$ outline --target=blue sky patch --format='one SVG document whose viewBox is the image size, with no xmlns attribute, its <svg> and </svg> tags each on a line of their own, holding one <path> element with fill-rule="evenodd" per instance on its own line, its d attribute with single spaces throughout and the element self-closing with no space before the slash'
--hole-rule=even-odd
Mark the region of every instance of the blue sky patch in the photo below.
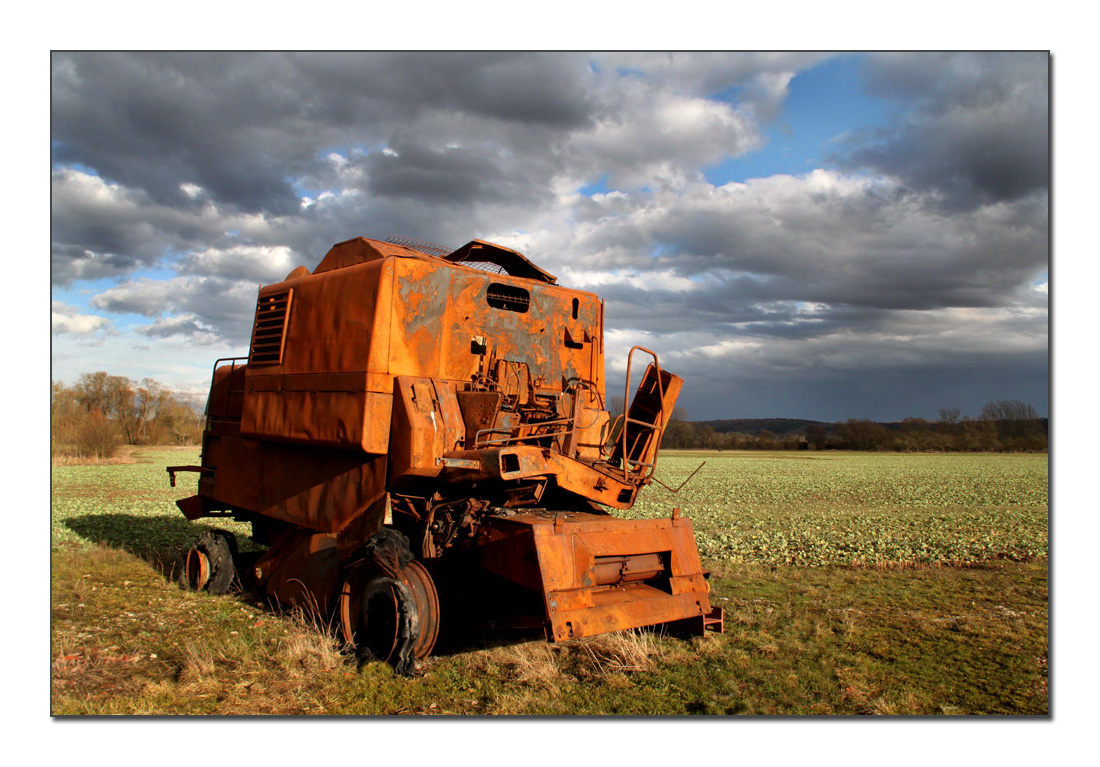
<svg viewBox="0 0 1100 767">
<path fill-rule="evenodd" d="M 766 143 L 763 149 L 729 160 L 705 170 L 705 178 L 715 186 L 781 174 L 800 175 L 819 168 L 831 168 L 828 156 L 834 149 L 830 142 L 845 133 L 860 127 L 885 124 L 890 114 L 890 106 L 880 99 L 864 94 L 861 71 L 865 57 L 861 55 L 844 55 L 826 61 L 794 77 L 789 84 L 789 95 L 777 117 L 764 128 Z"/>
<path fill-rule="evenodd" d="M 586 196 L 591 196 L 597 194 L 606 194 L 609 190 L 607 186 L 608 174 L 604 174 L 599 180 L 594 183 L 583 186 L 578 190 L 579 193 Z"/>
</svg>

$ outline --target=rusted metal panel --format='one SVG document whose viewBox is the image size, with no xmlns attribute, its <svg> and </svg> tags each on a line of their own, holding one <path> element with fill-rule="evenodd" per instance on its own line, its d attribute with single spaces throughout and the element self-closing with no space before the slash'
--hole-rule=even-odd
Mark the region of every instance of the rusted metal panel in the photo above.
<svg viewBox="0 0 1100 767">
<path fill-rule="evenodd" d="M 616 631 L 678 621 L 688 616 L 705 615 L 710 609 L 705 595 L 692 593 L 672 597 L 644 584 L 628 584 L 620 588 L 589 592 L 594 602 L 571 608 L 551 608 L 551 638 L 555 641 L 562 641 Z M 550 603 L 554 604 L 561 594 L 552 594 L 549 598 Z"/>
<path fill-rule="evenodd" d="M 403 477 L 437 477 L 444 469 L 442 457 L 460 446 L 465 438 L 465 426 L 453 388 L 431 378 L 399 376 L 395 378 L 395 403 L 392 427 L 389 473 L 392 483 L 398 483 Z"/>
<path fill-rule="evenodd" d="M 281 296 L 294 295 L 284 316 L 285 332 L 278 359 L 248 369 L 241 432 L 250 437 L 384 453 L 388 445 L 390 402 L 368 394 L 390 394 L 394 375 L 429 376 L 444 381 L 465 382 L 485 371 L 489 361 L 511 375 L 503 376 L 518 404 L 525 404 L 528 390 L 561 393 L 570 382 L 584 381 L 589 389 L 584 396 L 594 403 L 603 401 L 602 350 L 592 330 L 600 324 L 602 307 L 595 295 L 509 275 L 488 273 L 384 243 L 357 239 L 336 247 L 330 254 L 354 253 L 335 265 L 298 278 L 289 292 L 282 283 L 261 288 L 259 306 L 266 306 Z M 490 304 L 493 285 L 527 294 L 529 301 L 524 312 Z M 587 418 L 586 451 L 592 456 L 598 418 Z"/>
<path fill-rule="evenodd" d="M 393 316 L 401 319 L 391 327 L 389 372 L 394 375 L 427 375 L 448 381 L 467 382 L 501 360 L 526 364 L 535 387 L 561 393 L 564 381 L 579 379 L 593 382 L 602 397 L 602 350 L 597 343 L 581 343 L 578 348 L 566 346 L 567 326 L 572 337 L 585 338 L 583 327 L 593 328 L 598 323 L 599 301 L 595 295 L 501 274 L 491 274 L 443 260 L 395 259 Z M 527 292 L 530 301 L 526 312 L 490 305 L 489 292 L 493 285 L 503 285 Z M 575 320 L 573 302 L 577 304 Z"/>
<path fill-rule="evenodd" d="M 210 499 L 227 507 L 243 509 L 322 532 L 337 532 L 385 493 L 386 457 L 296 445 L 273 443 L 236 436 L 224 436 L 211 445 L 211 460 L 203 464 L 215 469 L 214 485 L 210 493 Z"/>
<path fill-rule="evenodd" d="M 228 365 L 219 364 L 224 360 L 218 360 L 215 364 L 210 393 L 207 400 L 206 413 L 208 419 L 216 421 L 235 421 L 239 422 L 243 408 L 246 366 L 242 364 L 245 358 L 233 358 Z"/>
<path fill-rule="evenodd" d="M 457 391 L 456 396 L 463 418 L 466 438 L 465 445 L 472 450 L 476 445 L 476 435 L 483 430 L 491 430 L 497 422 L 497 417 L 503 398 L 502 392 L 496 391 Z"/>
<path fill-rule="evenodd" d="M 242 434 L 255 438 L 386 454 L 389 439 L 392 383 L 386 366 L 391 318 L 389 293 L 392 269 L 376 259 L 297 279 L 285 318 L 285 340 L 278 362 L 248 367 L 241 424 Z M 259 306 L 287 292 L 280 284 L 260 289 Z"/>
<path fill-rule="evenodd" d="M 551 638 L 557 641 L 690 618 L 711 614 L 709 591 L 698 557 L 690 523 L 687 519 L 629 520 L 584 513 L 519 512 L 506 517 L 496 517 L 488 522 L 477 547 L 480 564 L 492 572 L 542 594 Z"/>
<path fill-rule="evenodd" d="M 387 454 L 392 404 L 392 395 L 364 391 L 282 390 L 272 391 L 250 391 L 241 426 L 242 435 L 259 439 L 290 442 L 331 448 L 360 450 L 367 453 Z"/>
<path fill-rule="evenodd" d="M 200 495 L 196 495 L 176 501 L 177 506 L 188 520 L 194 521 L 202 516 L 204 509 L 204 498 Z"/>
</svg>

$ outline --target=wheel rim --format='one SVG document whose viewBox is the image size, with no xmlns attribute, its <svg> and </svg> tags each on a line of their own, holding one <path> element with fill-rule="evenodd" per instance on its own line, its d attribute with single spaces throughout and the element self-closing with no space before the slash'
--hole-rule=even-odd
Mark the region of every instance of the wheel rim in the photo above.
<svg viewBox="0 0 1100 767">
<path fill-rule="evenodd" d="M 234 536 L 229 532 L 218 530 L 203 532 L 193 545 L 185 551 L 180 579 L 181 586 L 198 591 L 206 591 L 212 594 L 219 595 L 227 593 L 237 581 L 236 566 L 234 560 L 237 549 Z"/>
<path fill-rule="evenodd" d="M 424 566 L 414 561 L 403 570 L 400 582 L 386 576 L 361 569 L 351 572 L 341 587 L 338 604 L 342 637 L 349 647 L 369 650 L 375 657 L 391 662 L 401 650 L 402 621 L 406 618 L 415 619 L 418 624 L 417 636 L 412 649 L 416 659 L 426 658 L 434 648 L 439 632 L 439 605 L 438 594 L 430 575 Z M 403 611 L 415 607 L 416 616 L 405 616 Z"/>
<path fill-rule="evenodd" d="M 411 588 L 419 617 L 419 636 L 414 648 L 415 658 L 422 659 L 429 656 L 438 638 L 440 621 L 440 609 L 438 595 L 434 582 L 427 570 L 419 561 L 413 561 L 403 570 L 404 582 Z"/>
<path fill-rule="evenodd" d="M 192 547 L 188 550 L 185 563 L 186 577 L 189 587 L 197 591 L 204 589 L 209 582 L 211 569 L 208 555 L 196 548 Z"/>
</svg>

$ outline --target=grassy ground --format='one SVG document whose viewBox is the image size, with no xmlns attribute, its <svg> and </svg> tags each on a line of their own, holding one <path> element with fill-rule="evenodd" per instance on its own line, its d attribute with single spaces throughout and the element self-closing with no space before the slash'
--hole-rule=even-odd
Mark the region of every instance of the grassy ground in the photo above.
<svg viewBox="0 0 1100 767">
<path fill-rule="evenodd" d="M 170 501 L 194 492 L 191 487 L 168 488 L 164 465 L 195 463 L 195 455 L 151 451 L 137 454 L 135 465 L 55 467 L 52 566 L 52 710 L 54 714 L 766 714 L 1047 714 L 1048 574 L 1044 556 L 990 556 L 957 567 L 928 562 L 852 567 L 837 561 L 801 567 L 774 563 L 766 556 L 708 557 L 714 601 L 726 609 L 726 633 L 686 641 L 648 633 L 619 634 L 554 645 L 521 637 L 471 636 L 454 638 L 411 679 L 399 678 L 383 663 L 358 664 L 340 651 L 325 628 L 238 595 L 218 597 L 182 591 L 172 582 L 172 552 L 197 536 L 200 526 L 186 523 Z M 1028 508 L 1044 503 L 999 503 L 1016 522 L 1018 542 L 1036 539 Z M 681 502 L 685 513 L 707 518 L 708 509 Z M 797 515 L 804 506 L 797 499 L 775 502 Z M 792 481 L 778 471 L 774 493 Z M 965 520 L 965 506 L 949 506 L 951 513 Z M 850 502 L 836 506 L 856 518 Z"/>
</svg>

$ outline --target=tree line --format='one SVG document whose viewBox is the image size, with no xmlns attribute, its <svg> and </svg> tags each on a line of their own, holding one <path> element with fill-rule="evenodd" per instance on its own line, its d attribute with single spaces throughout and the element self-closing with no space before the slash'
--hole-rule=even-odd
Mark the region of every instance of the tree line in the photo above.
<svg viewBox="0 0 1100 767">
<path fill-rule="evenodd" d="M 899 422 L 881 423 L 863 419 L 854 419 L 833 423 L 810 423 L 794 431 L 781 434 L 765 429 L 752 433 L 740 431 L 718 431 L 712 425 L 688 421 L 683 408 L 676 408 L 662 439 L 662 447 L 677 449 L 755 450 L 842 450 L 920 452 L 1045 452 L 1048 448 L 1048 419 L 1040 417 L 1028 402 L 1002 400 L 986 403 L 979 416 L 962 415 L 958 407 L 938 410 L 939 420 L 931 421 L 920 418 L 907 418 Z"/>
<path fill-rule="evenodd" d="M 846 450 L 914 452 L 1045 452 L 1048 448 L 1048 420 L 1040 417 L 1029 403 L 1005 400 L 986 403 L 978 417 L 961 414 L 959 408 L 942 408 L 936 422 L 914 417 L 886 424 L 860 418 L 834 423 L 811 422 L 794 431 L 778 433 L 763 428 L 753 433 L 717 430 L 709 424 L 689 421 L 685 409 L 677 406 L 661 441 L 662 448 L 733 450 Z M 201 443 L 204 418 L 192 397 L 171 391 L 150 377 L 137 381 L 103 372 L 82 374 L 71 387 L 60 381 L 51 381 L 51 453 L 53 457 L 106 458 L 113 456 L 122 445 L 192 445 Z M 607 401 L 613 417 L 623 412 L 622 397 L 612 397 Z"/>
<path fill-rule="evenodd" d="M 102 371 L 84 374 L 71 386 L 59 381 L 51 381 L 51 456 L 56 457 L 87 458 L 110 458 L 123 445 L 192 445 L 201 442 L 203 418 L 192 398 L 172 391 L 149 377 L 137 382 L 122 376 L 114 376 Z"/>
</svg>

